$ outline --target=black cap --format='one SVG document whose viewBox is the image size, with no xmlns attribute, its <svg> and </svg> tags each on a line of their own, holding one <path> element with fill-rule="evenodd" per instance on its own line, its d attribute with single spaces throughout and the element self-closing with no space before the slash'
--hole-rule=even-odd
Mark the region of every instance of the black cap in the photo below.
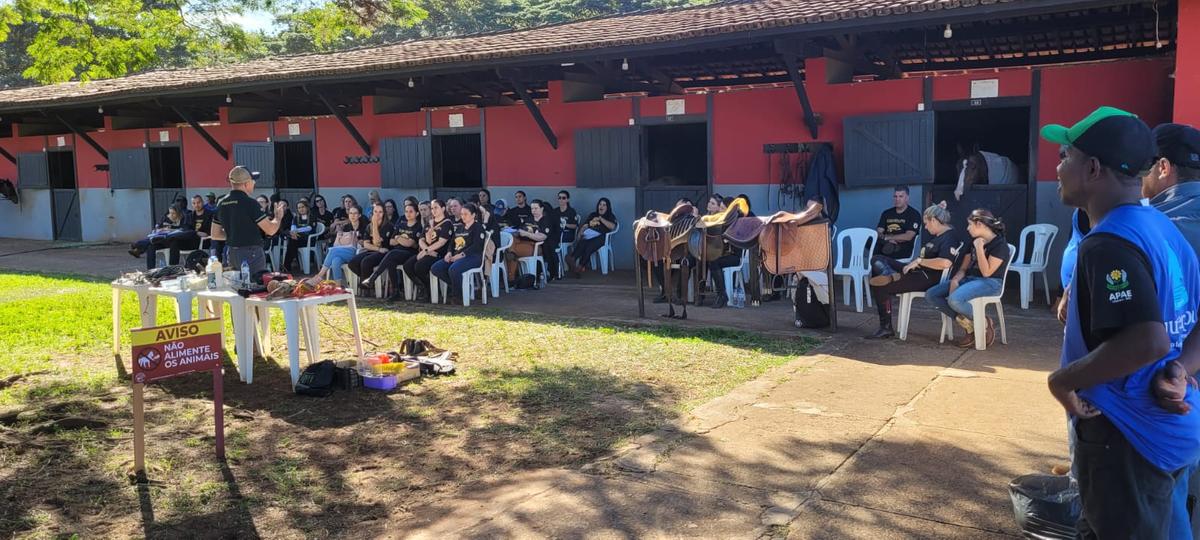
<svg viewBox="0 0 1200 540">
<path fill-rule="evenodd" d="M 1153 135 L 1149 127 L 1133 114 L 1111 107 L 1101 107 L 1071 127 L 1056 125 L 1044 126 L 1041 131 L 1042 138 L 1052 142 L 1070 145 L 1099 160 L 1103 165 L 1131 176 L 1137 176 L 1149 168 L 1157 152 Z"/>
<path fill-rule="evenodd" d="M 1174 165 L 1192 168 L 1200 168 L 1200 131 L 1188 125 L 1172 123 L 1158 125 L 1152 132 L 1158 147 L 1158 156 L 1166 159 Z"/>
</svg>

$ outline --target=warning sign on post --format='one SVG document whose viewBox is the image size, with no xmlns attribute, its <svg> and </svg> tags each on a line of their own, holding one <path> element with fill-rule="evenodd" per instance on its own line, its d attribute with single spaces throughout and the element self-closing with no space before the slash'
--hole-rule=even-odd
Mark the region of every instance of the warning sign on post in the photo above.
<svg viewBox="0 0 1200 540">
<path fill-rule="evenodd" d="M 218 318 L 196 321 L 132 331 L 133 357 L 133 379 L 135 383 L 148 383 L 192 372 L 213 370 L 221 366 L 221 322 Z"/>
</svg>

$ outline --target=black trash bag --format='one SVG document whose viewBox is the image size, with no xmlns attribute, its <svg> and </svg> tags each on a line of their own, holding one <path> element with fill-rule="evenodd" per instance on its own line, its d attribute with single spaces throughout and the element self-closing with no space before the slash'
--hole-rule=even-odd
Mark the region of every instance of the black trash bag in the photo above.
<svg viewBox="0 0 1200 540">
<path fill-rule="evenodd" d="M 1008 485 L 1017 523 L 1026 538 L 1042 540 L 1071 540 L 1076 538 L 1076 525 L 1081 513 L 1081 501 L 1077 484 L 1068 476 L 1037 474 L 1031 474 L 1016 478 Z"/>
</svg>

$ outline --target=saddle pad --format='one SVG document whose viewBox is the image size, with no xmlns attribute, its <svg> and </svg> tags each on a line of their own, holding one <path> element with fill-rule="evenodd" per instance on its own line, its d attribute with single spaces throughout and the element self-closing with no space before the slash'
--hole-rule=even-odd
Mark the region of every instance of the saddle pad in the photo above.
<svg viewBox="0 0 1200 540">
<path fill-rule="evenodd" d="M 708 229 L 704 229 L 696 228 L 691 231 L 688 243 L 688 250 L 689 254 L 698 259 L 707 262 L 712 262 L 721 256 L 724 246 L 724 242 L 722 236 L 718 234 L 710 234 Z"/>
<path fill-rule="evenodd" d="M 758 245 L 760 236 L 766 224 L 766 218 L 752 217 L 744 217 L 736 220 L 725 230 L 724 236 L 731 244 L 740 249 L 753 249 Z"/>
<path fill-rule="evenodd" d="M 828 221 L 823 220 L 797 225 L 788 223 L 770 224 L 764 227 L 759 239 L 764 268 L 772 275 L 783 275 L 805 271 L 818 271 L 826 269 L 830 261 L 831 242 Z"/>
</svg>

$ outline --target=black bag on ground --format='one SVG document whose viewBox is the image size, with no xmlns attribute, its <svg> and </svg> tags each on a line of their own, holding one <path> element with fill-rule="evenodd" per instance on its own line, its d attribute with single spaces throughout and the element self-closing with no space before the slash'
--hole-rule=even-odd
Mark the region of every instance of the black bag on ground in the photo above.
<svg viewBox="0 0 1200 540">
<path fill-rule="evenodd" d="M 331 360 L 324 360 L 310 365 L 302 372 L 294 389 L 297 394 L 319 397 L 325 397 L 332 393 L 333 389 L 336 366 Z"/>
<path fill-rule="evenodd" d="M 538 288 L 537 277 L 532 274 L 522 274 L 516 281 L 515 288 L 520 289 L 534 289 Z"/>
<path fill-rule="evenodd" d="M 1026 538 L 1053 540 L 1076 538 L 1076 524 L 1081 513 L 1081 503 L 1078 487 L 1069 476 L 1032 474 L 1019 477 L 1010 482 L 1009 490 L 1017 523 Z"/>
<path fill-rule="evenodd" d="M 801 277 L 796 289 L 794 311 L 797 325 L 803 328 L 824 328 L 830 325 L 828 305 L 821 303 L 807 278 Z"/>
</svg>

